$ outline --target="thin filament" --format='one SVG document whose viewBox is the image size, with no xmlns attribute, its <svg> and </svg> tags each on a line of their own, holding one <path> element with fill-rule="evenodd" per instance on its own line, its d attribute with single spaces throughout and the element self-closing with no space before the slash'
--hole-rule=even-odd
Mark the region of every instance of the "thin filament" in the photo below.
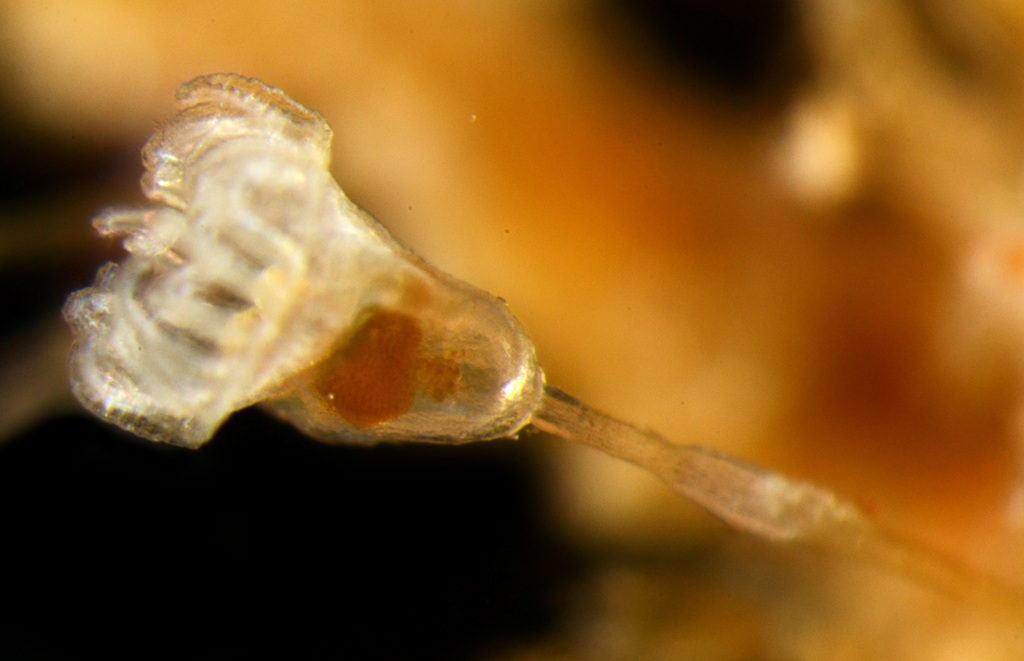
<svg viewBox="0 0 1024 661">
<path fill-rule="evenodd" d="M 557 389 L 546 387 L 544 402 L 532 419 L 532 425 L 543 432 L 583 443 L 645 469 L 665 481 L 675 492 L 689 499 L 734 528 L 778 543 L 793 543 L 853 557 L 897 573 L 956 598 L 992 605 L 1016 614 L 1024 614 L 1024 595 L 1017 589 L 975 571 L 937 553 L 878 529 L 857 507 L 825 489 L 762 469 L 700 447 L 677 445 L 652 432 L 615 419 L 591 409 Z"/>
</svg>

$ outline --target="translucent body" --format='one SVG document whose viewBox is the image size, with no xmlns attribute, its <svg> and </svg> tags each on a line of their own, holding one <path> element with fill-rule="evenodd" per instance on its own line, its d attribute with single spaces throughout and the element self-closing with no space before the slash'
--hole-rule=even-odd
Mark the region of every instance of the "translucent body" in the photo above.
<svg viewBox="0 0 1024 661">
<path fill-rule="evenodd" d="M 143 189 L 156 208 L 106 211 L 93 222 L 103 235 L 124 235 L 128 259 L 102 268 L 93 287 L 72 294 L 63 310 L 76 338 L 70 362 L 73 393 L 95 414 L 138 435 L 190 447 L 202 445 L 232 411 L 258 402 L 312 437 L 331 442 L 421 441 L 466 442 L 515 435 L 524 425 L 587 444 L 646 469 L 730 525 L 773 541 L 807 544 L 871 561 L 947 592 L 994 605 L 1017 616 L 1024 612 L 1021 592 L 879 530 L 857 508 L 828 491 L 698 447 L 679 445 L 593 410 L 545 383 L 531 343 L 502 300 L 435 270 L 396 242 L 380 225 L 348 200 L 327 172 L 331 133 L 321 117 L 260 82 L 230 74 L 201 77 L 179 89 L 180 112 L 146 144 Z"/>
<path fill-rule="evenodd" d="M 103 235 L 124 235 L 129 257 L 121 264 L 104 266 L 93 287 L 71 295 L 64 310 L 77 338 L 71 361 L 73 391 L 83 404 L 98 415 L 142 437 L 193 447 L 205 442 L 231 412 L 259 401 L 312 436 L 329 441 L 425 440 L 458 442 L 513 434 L 526 423 L 541 399 L 543 380 L 532 345 L 502 301 L 437 271 L 399 245 L 379 224 L 349 201 L 327 172 L 331 132 L 319 116 L 259 82 L 230 74 L 197 79 L 179 90 L 180 110 L 144 149 L 146 196 L 163 205 L 148 209 L 106 211 L 93 222 Z"/>
</svg>

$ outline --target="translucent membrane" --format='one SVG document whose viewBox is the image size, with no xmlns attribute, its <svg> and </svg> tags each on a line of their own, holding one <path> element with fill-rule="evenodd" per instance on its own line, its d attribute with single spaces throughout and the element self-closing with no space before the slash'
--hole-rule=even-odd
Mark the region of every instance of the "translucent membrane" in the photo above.
<svg viewBox="0 0 1024 661">
<path fill-rule="evenodd" d="M 321 117 L 259 81 L 224 73 L 196 79 L 178 90 L 179 111 L 145 146 L 143 188 L 154 207 L 103 211 L 93 222 L 102 235 L 123 236 L 127 259 L 101 268 L 93 287 L 71 294 L 63 310 L 76 338 L 69 366 L 74 394 L 93 413 L 142 437 L 192 447 L 205 443 L 232 411 L 258 403 L 311 436 L 329 442 L 409 441 L 459 443 L 516 435 L 525 425 L 587 444 L 653 472 L 676 490 L 734 527 L 773 541 L 809 544 L 872 561 L 943 590 L 1024 611 L 1017 592 L 879 531 L 855 508 L 824 489 L 788 479 L 701 448 L 674 445 L 655 435 L 597 413 L 546 384 L 530 341 L 503 301 L 434 269 L 395 241 L 381 225 L 350 202 L 328 173 L 331 132 Z"/>
<path fill-rule="evenodd" d="M 71 361 L 72 389 L 83 404 L 98 415 L 140 436 L 190 447 L 202 445 L 232 411 L 258 402 L 310 435 L 325 441 L 362 442 L 393 440 L 461 442 L 512 435 L 526 423 L 542 397 L 543 377 L 532 344 L 501 300 L 437 271 L 397 243 L 381 225 L 351 203 L 329 175 L 330 130 L 320 117 L 260 82 L 233 75 L 214 75 L 191 81 L 179 90 L 180 111 L 145 145 L 143 189 L 156 208 L 105 211 L 94 220 L 100 234 L 122 236 L 129 256 L 122 264 L 103 266 L 94 286 L 71 295 L 63 311 L 77 338 Z"/>
</svg>

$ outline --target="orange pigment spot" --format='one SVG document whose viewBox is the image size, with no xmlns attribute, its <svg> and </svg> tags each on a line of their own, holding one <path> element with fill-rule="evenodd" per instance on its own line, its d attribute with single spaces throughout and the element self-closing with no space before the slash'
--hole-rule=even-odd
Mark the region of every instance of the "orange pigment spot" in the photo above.
<svg viewBox="0 0 1024 661">
<path fill-rule="evenodd" d="M 421 360 L 418 371 L 418 379 L 422 391 L 436 401 L 441 402 L 445 401 L 453 396 L 461 379 L 461 373 L 458 362 L 453 355 L 447 355 L 443 358 L 425 357 Z"/>
<path fill-rule="evenodd" d="M 410 315 L 386 310 L 377 310 L 357 329 L 351 339 L 325 362 L 315 387 L 329 407 L 350 424 L 366 427 L 389 421 L 406 413 L 413 405 L 416 394 L 419 390 L 439 402 L 453 396 L 460 378 L 459 365 L 450 357 L 438 358 L 421 355 L 422 331 L 417 320 Z"/>
</svg>

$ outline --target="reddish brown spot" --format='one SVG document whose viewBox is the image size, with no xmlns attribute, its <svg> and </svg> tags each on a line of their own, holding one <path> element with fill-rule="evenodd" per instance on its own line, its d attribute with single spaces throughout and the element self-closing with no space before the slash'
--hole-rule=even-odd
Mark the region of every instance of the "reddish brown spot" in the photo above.
<svg viewBox="0 0 1024 661">
<path fill-rule="evenodd" d="M 327 402 L 343 419 L 356 426 L 370 426 L 391 420 L 407 412 L 412 407 L 417 387 L 418 363 L 422 332 L 418 323 L 413 317 L 392 311 L 378 310 L 360 326 L 347 344 L 328 360 L 317 387 Z"/>
<path fill-rule="evenodd" d="M 406 413 L 413 405 L 417 391 L 439 402 L 448 399 L 454 395 L 461 377 L 458 363 L 452 355 L 440 357 L 422 355 L 421 350 L 423 332 L 417 320 L 412 316 L 395 311 L 377 310 L 356 330 L 351 339 L 323 364 L 316 388 L 330 408 L 352 425 L 367 427 L 389 421 Z"/>
</svg>

